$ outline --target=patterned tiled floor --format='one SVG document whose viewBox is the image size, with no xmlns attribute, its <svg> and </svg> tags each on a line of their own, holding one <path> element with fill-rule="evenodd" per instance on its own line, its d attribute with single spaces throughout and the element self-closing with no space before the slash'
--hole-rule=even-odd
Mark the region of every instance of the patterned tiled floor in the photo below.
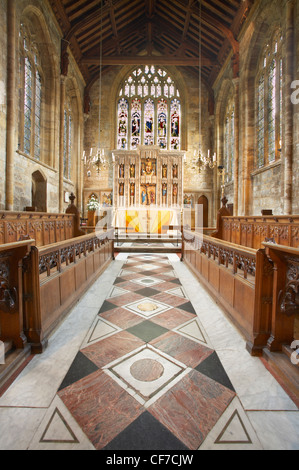
<svg viewBox="0 0 299 470">
<path fill-rule="evenodd" d="M 261 449 L 276 445 L 285 435 L 274 423 L 279 421 L 294 436 L 297 432 L 298 410 L 262 366 L 258 358 L 250 358 L 237 332 L 233 330 L 192 277 L 182 263 L 172 263 L 167 255 L 135 255 L 126 256 L 111 267 L 113 277 L 109 271 L 98 281 L 72 315 L 65 322 L 43 355 L 34 359 L 4 396 L 0 398 L 0 422 L 4 423 L 7 433 L 0 436 L 0 448 L 112 450 L 152 450 L 171 451 L 217 449 Z M 91 327 L 82 329 L 81 322 L 86 324 L 88 317 L 93 318 Z M 284 447 L 296 448 L 296 443 L 284 441 Z M 268 435 L 264 433 L 264 427 L 272 430 Z M 103 290 L 107 292 L 103 298 L 99 297 Z M 80 331 L 86 331 L 81 340 Z M 253 424 L 259 432 L 258 437 Z M 230 379 L 227 373 L 229 365 Z"/>
<path fill-rule="evenodd" d="M 77 355 L 58 391 L 58 395 L 96 449 L 123 450 L 136 449 L 193 450 L 198 448 L 234 398 L 235 392 L 215 352 L 211 347 L 194 309 L 166 256 L 152 255 L 131 255 L 127 260 L 115 281 L 108 298 L 104 302 L 86 340 Z"/>
</svg>

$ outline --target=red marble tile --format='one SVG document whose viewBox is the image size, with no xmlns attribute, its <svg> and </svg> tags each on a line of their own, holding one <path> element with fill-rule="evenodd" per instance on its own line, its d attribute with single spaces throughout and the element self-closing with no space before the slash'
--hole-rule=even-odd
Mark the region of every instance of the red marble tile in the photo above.
<svg viewBox="0 0 299 470">
<path fill-rule="evenodd" d="M 149 408 L 148 411 L 168 429 L 190 449 L 195 451 L 199 447 L 225 410 L 235 395 L 235 393 L 204 375 L 198 372 L 193 370 Z"/>
<path fill-rule="evenodd" d="M 178 360 L 187 366 L 194 368 L 215 351 L 197 343 L 174 332 L 171 331 L 166 333 L 158 338 L 150 342 L 153 346 Z"/>
<path fill-rule="evenodd" d="M 162 292 L 172 289 L 177 287 L 177 284 L 170 282 L 167 281 L 156 285 L 155 288 L 156 289 Z M 159 279 L 158 275 L 156 278 Z M 156 276 L 151 276 L 154 277 Z"/>
<path fill-rule="evenodd" d="M 186 322 L 189 320 L 194 319 L 194 315 L 174 308 L 166 312 L 156 316 L 152 318 L 151 319 L 152 322 L 169 329 L 173 329 Z"/>
<path fill-rule="evenodd" d="M 152 298 L 165 303 L 174 307 L 178 307 L 188 301 L 188 299 L 173 295 L 170 294 L 165 292 L 161 292 L 161 293 L 154 296 Z"/>
<path fill-rule="evenodd" d="M 81 352 L 100 368 L 106 365 L 120 357 L 144 345 L 146 343 L 135 336 L 125 331 L 118 333 L 103 340 L 93 344 L 81 350 Z"/>
<path fill-rule="evenodd" d="M 131 312 L 120 307 L 117 308 L 106 312 L 105 312 L 100 315 L 100 317 L 107 320 L 117 326 L 123 329 L 127 329 L 136 325 L 144 320 L 143 318 Z"/>
<path fill-rule="evenodd" d="M 138 300 L 143 298 L 143 296 L 134 292 L 129 292 L 131 293 L 124 294 L 107 300 L 119 307 Z"/>
<path fill-rule="evenodd" d="M 99 370 L 76 382 L 62 390 L 58 394 L 64 403 L 89 439 L 97 450 L 104 448 L 107 444 L 137 418 L 144 410 L 142 406 L 121 387 L 106 374 Z"/>
</svg>

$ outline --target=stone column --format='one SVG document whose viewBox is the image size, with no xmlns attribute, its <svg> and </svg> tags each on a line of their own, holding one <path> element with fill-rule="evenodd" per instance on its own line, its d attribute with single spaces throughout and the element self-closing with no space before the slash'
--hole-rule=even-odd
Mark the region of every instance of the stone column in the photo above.
<svg viewBox="0 0 299 470">
<path fill-rule="evenodd" d="M 13 210 L 14 190 L 14 164 L 15 142 L 15 133 L 16 123 L 15 118 L 17 106 L 16 91 L 16 7 L 15 0 L 9 0 L 7 3 L 7 119 L 6 142 L 6 210 Z"/>
<path fill-rule="evenodd" d="M 233 208 L 234 212 L 234 216 L 237 216 L 239 211 L 238 191 L 239 187 L 239 107 L 240 109 L 239 102 L 239 78 L 233 78 L 234 88 L 234 101 L 235 105 L 234 118 L 234 176 L 234 206 Z"/>
<path fill-rule="evenodd" d="M 64 115 L 65 93 L 65 86 L 66 76 L 61 75 L 60 84 L 60 123 L 59 146 L 59 212 L 62 213 L 64 204 L 63 184 L 64 174 Z"/>
<path fill-rule="evenodd" d="M 293 63 L 294 59 L 294 0 L 287 0 L 286 5 L 286 32 L 285 77 L 285 123 L 284 154 L 284 214 L 287 215 L 292 213 L 292 177 L 293 155 L 293 106 L 290 98 L 291 92 L 291 84 L 293 80 L 294 72 L 294 67 Z"/>
</svg>

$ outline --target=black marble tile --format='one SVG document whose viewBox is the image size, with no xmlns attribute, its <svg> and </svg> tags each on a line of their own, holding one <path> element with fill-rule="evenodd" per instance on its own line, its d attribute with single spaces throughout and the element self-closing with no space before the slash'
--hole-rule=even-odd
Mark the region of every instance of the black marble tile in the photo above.
<svg viewBox="0 0 299 470">
<path fill-rule="evenodd" d="M 180 280 L 176 278 L 176 279 L 169 280 L 169 282 L 179 285 L 182 285 L 180 281 L 178 281 Z"/>
<path fill-rule="evenodd" d="M 137 294 L 141 295 L 145 297 L 150 297 L 161 293 L 161 292 L 153 288 L 147 287 L 142 289 L 136 291 L 136 295 Z"/>
<path fill-rule="evenodd" d="M 169 330 L 148 320 L 145 320 L 145 321 L 127 329 L 128 332 L 136 336 L 146 342 L 149 342 L 157 338 L 165 333 L 169 331 Z"/>
<path fill-rule="evenodd" d="M 234 388 L 225 370 L 222 365 L 216 352 L 213 352 L 212 354 L 195 368 L 197 371 L 205 375 L 226 387 L 235 392 Z"/>
<path fill-rule="evenodd" d="M 163 425 L 147 411 L 145 411 L 132 423 L 106 446 L 103 450 L 128 450 L 132 451 L 143 450 L 160 450 L 164 451 L 171 450 L 181 451 L 189 449 L 175 436 Z"/>
<path fill-rule="evenodd" d="M 58 390 L 59 391 L 76 382 L 80 380 L 90 374 L 98 370 L 98 367 L 83 354 L 79 351 L 69 369 Z"/>
<path fill-rule="evenodd" d="M 191 302 L 187 302 L 183 304 L 178 306 L 178 308 L 188 312 L 189 313 L 196 315 L 196 312 Z"/>
<path fill-rule="evenodd" d="M 122 277 L 117 277 L 114 282 L 114 285 L 116 285 L 120 283 L 127 282 L 126 279 L 120 278 Z"/>
<path fill-rule="evenodd" d="M 106 300 L 103 303 L 101 308 L 98 313 L 100 314 L 104 312 L 108 311 L 112 309 L 118 308 L 118 306 Z"/>
</svg>

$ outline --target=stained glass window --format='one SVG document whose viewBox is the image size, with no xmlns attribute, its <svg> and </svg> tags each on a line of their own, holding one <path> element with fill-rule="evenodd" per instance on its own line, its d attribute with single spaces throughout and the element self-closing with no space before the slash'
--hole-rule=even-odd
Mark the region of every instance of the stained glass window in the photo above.
<svg viewBox="0 0 299 470">
<path fill-rule="evenodd" d="M 153 145 L 154 143 L 154 102 L 152 99 L 148 99 L 145 101 L 144 108 L 144 119 L 145 125 L 144 134 L 145 132 L 144 139 L 144 144 L 147 145 Z"/>
<path fill-rule="evenodd" d="M 72 120 L 72 113 L 70 103 L 68 102 L 65 108 L 64 113 L 64 145 L 63 149 L 64 171 L 64 176 L 67 180 L 71 178 L 72 144 L 73 129 Z"/>
<path fill-rule="evenodd" d="M 35 90 L 35 133 L 34 137 L 35 141 L 34 150 L 34 154 L 35 158 L 39 160 L 40 159 L 41 147 L 41 85 L 42 87 L 41 79 L 40 75 L 38 71 L 36 71 Z"/>
<path fill-rule="evenodd" d="M 235 152 L 234 148 L 235 142 L 235 137 L 234 133 L 235 129 L 235 118 L 233 98 L 230 98 L 227 105 L 224 126 L 224 164 L 225 170 L 226 182 L 232 181 L 233 177 L 234 164 Z"/>
<path fill-rule="evenodd" d="M 19 143 L 19 149 L 38 160 L 41 158 L 41 130 L 42 108 L 42 79 L 39 66 L 39 57 L 36 45 L 31 43 L 28 32 L 24 25 L 22 24 L 19 36 L 20 42 L 20 116 Z"/>
<path fill-rule="evenodd" d="M 282 37 L 280 33 L 273 35 L 272 40 L 267 45 L 264 51 L 260 67 L 261 71 L 257 78 L 257 117 L 257 167 L 261 168 L 265 165 L 275 162 L 276 158 L 281 154 L 277 151 L 281 149 L 282 131 L 283 91 L 282 87 L 283 83 L 282 76 L 283 69 L 282 48 Z"/>
<path fill-rule="evenodd" d="M 181 102 L 179 99 L 180 94 L 172 77 L 162 68 L 147 65 L 139 67 L 129 74 L 125 81 L 121 84 L 117 112 L 118 128 L 117 149 L 134 149 L 138 144 L 149 145 L 158 145 L 163 149 L 167 149 L 180 150 L 181 142 Z"/>
<path fill-rule="evenodd" d="M 131 148 L 133 149 L 137 147 L 140 143 L 141 125 L 141 102 L 139 99 L 135 99 L 132 101 L 131 108 Z"/>
<path fill-rule="evenodd" d="M 157 124 L 158 134 L 158 145 L 163 149 L 167 148 L 167 102 L 163 99 L 158 102 L 158 120 Z"/>
<path fill-rule="evenodd" d="M 275 104 L 276 100 L 275 91 L 276 66 L 275 59 L 273 60 L 270 66 L 269 72 L 268 93 L 268 142 L 269 162 L 275 161 L 275 139 L 276 135 L 275 130 L 275 116 L 276 108 Z"/>
<path fill-rule="evenodd" d="M 264 153 L 265 149 L 264 140 L 265 118 L 264 107 L 264 98 L 265 100 L 264 91 L 265 90 L 264 83 L 264 78 L 263 74 L 260 78 L 258 88 L 258 120 L 257 124 L 258 142 L 257 141 L 258 147 L 258 168 L 262 167 L 264 164 Z"/>
<path fill-rule="evenodd" d="M 119 102 L 118 105 L 118 148 L 127 150 L 128 144 L 128 101 L 122 98 Z"/>
<path fill-rule="evenodd" d="M 180 148 L 180 103 L 181 102 L 176 99 L 175 99 L 171 101 L 170 120 L 171 118 L 171 148 L 172 150 L 176 150 Z"/>
<path fill-rule="evenodd" d="M 24 151 L 28 154 L 30 154 L 31 146 L 32 124 L 33 92 L 33 77 L 31 64 L 28 58 L 26 56 L 25 61 L 25 81 L 24 104 Z"/>
</svg>

